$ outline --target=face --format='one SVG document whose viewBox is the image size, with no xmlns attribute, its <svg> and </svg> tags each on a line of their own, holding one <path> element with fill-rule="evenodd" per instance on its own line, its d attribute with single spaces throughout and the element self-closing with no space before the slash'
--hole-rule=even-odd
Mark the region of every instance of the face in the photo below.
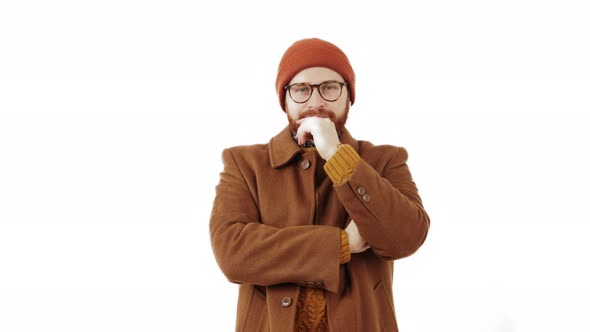
<svg viewBox="0 0 590 332">
<path fill-rule="evenodd" d="M 347 118 L 350 105 L 348 90 L 344 85 L 341 97 L 331 103 L 323 99 L 318 92 L 317 88 L 314 88 L 311 96 L 309 100 L 303 103 L 295 103 L 289 96 L 288 91 L 285 95 L 285 106 L 291 130 L 294 134 L 299 126 L 295 121 L 307 117 L 317 116 L 330 118 L 335 125 L 336 129 L 339 133 L 343 130 Z M 319 84 L 325 81 L 332 81 L 345 82 L 340 74 L 330 69 L 322 67 L 312 67 L 300 71 L 289 83 L 289 85 L 297 83 Z"/>
</svg>

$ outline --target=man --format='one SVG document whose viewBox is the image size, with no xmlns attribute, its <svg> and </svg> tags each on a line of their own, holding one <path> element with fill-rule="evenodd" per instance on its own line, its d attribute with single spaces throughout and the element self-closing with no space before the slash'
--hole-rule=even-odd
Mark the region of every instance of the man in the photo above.
<svg viewBox="0 0 590 332">
<path fill-rule="evenodd" d="M 223 151 L 224 170 L 221 174 L 211 215 L 210 230 L 213 251 L 220 268 L 230 281 L 240 284 L 236 326 L 236 331 L 397 331 L 392 291 L 393 261 L 413 254 L 425 240 L 430 223 L 406 163 L 408 156 L 405 148 L 393 146 L 375 146 L 368 142 L 355 140 L 345 127 L 348 112 L 355 99 L 355 75 L 347 56 L 336 46 L 319 38 L 298 40 L 285 52 L 280 63 L 276 80 L 276 89 L 281 107 L 288 117 L 289 125 L 266 144 L 234 147 Z"/>
</svg>

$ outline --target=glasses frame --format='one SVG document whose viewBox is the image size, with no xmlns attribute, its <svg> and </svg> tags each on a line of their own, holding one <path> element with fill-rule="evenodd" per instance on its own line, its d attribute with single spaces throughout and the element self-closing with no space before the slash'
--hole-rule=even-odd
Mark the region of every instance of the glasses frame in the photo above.
<svg viewBox="0 0 590 332">
<path fill-rule="evenodd" d="M 316 84 L 311 84 L 303 82 L 286 85 L 284 88 L 288 93 L 289 96 L 293 102 L 300 104 L 307 102 L 311 97 L 316 87 L 319 94 L 322 99 L 328 102 L 332 102 L 336 101 L 342 96 L 343 86 L 348 86 L 347 82 L 341 82 L 333 80 L 329 80 Z M 331 100 L 327 99 L 323 96 L 319 87 L 326 83 L 338 83 L 340 86 L 340 94 L 336 98 Z M 311 87 L 311 92 L 307 99 L 303 101 L 298 101 L 294 100 L 291 94 L 290 88 L 296 85 L 306 85 Z"/>
</svg>

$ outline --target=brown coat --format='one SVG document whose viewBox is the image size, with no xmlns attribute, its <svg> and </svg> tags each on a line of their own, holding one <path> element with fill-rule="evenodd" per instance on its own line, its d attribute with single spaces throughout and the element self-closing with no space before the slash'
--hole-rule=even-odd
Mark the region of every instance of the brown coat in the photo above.
<svg viewBox="0 0 590 332">
<path fill-rule="evenodd" d="M 301 286 L 325 288 L 329 327 L 332 332 L 363 331 L 397 331 L 392 291 L 392 284 L 394 260 L 409 256 L 417 250 L 425 240 L 430 223 L 407 165 L 407 153 L 404 148 L 392 146 L 375 146 L 368 142 L 354 140 L 346 130 L 341 137 L 341 142 L 352 146 L 362 159 L 349 181 L 335 187 L 323 168 L 324 162 L 315 150 L 304 150 L 295 144 L 287 127 L 267 144 L 235 147 L 223 151 L 224 170 L 221 174 L 211 215 L 210 230 L 213 251 L 221 269 L 230 281 L 240 284 L 237 312 L 236 331 L 292 331 L 297 307 L 296 302 Z M 361 254 L 353 254 L 349 263 L 339 265 L 340 233 L 351 219 L 355 221 L 362 236 L 372 247 Z"/>
</svg>

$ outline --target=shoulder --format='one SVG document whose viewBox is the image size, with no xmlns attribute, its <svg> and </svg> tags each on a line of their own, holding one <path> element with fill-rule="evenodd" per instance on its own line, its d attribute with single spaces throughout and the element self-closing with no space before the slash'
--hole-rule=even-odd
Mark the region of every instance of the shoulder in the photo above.
<svg viewBox="0 0 590 332">
<path fill-rule="evenodd" d="M 386 163 L 400 165 L 406 163 L 408 156 L 408 152 L 404 147 L 392 145 L 375 145 L 368 141 L 358 140 L 359 151 L 358 152 L 362 159 L 363 159 L 371 164 L 376 163 Z"/>
<path fill-rule="evenodd" d="M 268 159 L 268 144 L 256 144 L 252 145 L 245 145 L 229 147 L 224 149 L 222 153 L 222 158 L 224 163 L 228 163 L 247 164 L 256 161 L 260 162 L 260 161 Z"/>
</svg>

